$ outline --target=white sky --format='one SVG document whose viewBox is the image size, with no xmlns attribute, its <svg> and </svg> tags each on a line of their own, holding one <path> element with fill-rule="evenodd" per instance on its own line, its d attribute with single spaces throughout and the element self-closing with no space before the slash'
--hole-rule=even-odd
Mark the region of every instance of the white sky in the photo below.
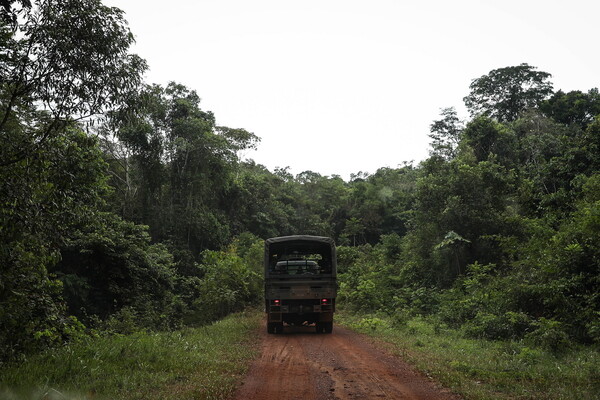
<svg viewBox="0 0 600 400">
<path fill-rule="evenodd" d="M 505 0 L 501 1 L 459 0 L 402 1 L 398 0 L 306 0 L 300 1 L 278 0 L 105 0 L 106 4 L 123 9 L 138 43 L 133 50 L 149 62 L 148 82 L 164 84 L 173 80 L 196 90 L 202 99 L 201 108 L 214 112 L 219 125 L 247 129 L 262 138 L 258 151 L 246 155 L 270 169 L 289 166 L 293 174 L 311 170 L 326 175 L 338 174 L 347 179 L 351 173 L 362 171 L 372 173 L 381 167 L 396 167 L 404 161 L 421 161 L 428 156 L 429 126 L 439 115 L 439 108 L 455 106 L 462 117 L 468 117 L 462 101 L 472 80 L 494 69 L 525 62 L 551 74 L 555 89 L 586 91 L 599 86 L 600 56 L 598 50 L 600 2 L 593 0 Z"/>
</svg>

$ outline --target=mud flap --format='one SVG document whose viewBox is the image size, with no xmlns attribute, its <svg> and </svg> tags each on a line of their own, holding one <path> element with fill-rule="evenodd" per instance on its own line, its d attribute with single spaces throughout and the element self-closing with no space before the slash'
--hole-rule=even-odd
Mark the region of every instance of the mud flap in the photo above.
<svg viewBox="0 0 600 400">
<path fill-rule="evenodd" d="M 282 322 L 282 314 L 280 313 L 268 313 L 268 322 Z"/>
<path fill-rule="evenodd" d="M 319 314 L 319 321 L 322 322 L 332 322 L 333 320 L 333 312 L 323 312 Z"/>
</svg>

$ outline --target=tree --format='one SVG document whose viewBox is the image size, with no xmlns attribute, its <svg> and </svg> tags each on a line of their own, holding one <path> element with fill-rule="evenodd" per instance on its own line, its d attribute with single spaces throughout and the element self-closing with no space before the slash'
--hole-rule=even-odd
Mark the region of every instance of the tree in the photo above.
<svg viewBox="0 0 600 400">
<path fill-rule="evenodd" d="M 417 177 L 415 168 L 407 162 L 402 168 L 380 168 L 374 174 L 352 181 L 349 185 L 349 192 L 346 209 L 346 219 L 354 217 L 361 220 L 364 228 L 360 239 L 372 244 L 376 244 L 382 234 L 396 233 L 403 236 L 407 231 L 408 213 L 413 204 Z"/>
<path fill-rule="evenodd" d="M 565 94 L 561 89 L 550 98 L 542 103 L 540 107 L 541 111 L 547 116 L 555 120 L 556 122 L 568 125 L 573 124 L 578 124 L 583 130 L 593 121 L 595 116 L 600 115 L 600 95 L 597 88 L 593 88 L 586 93 L 579 91 L 571 91 Z"/>
<path fill-rule="evenodd" d="M 146 63 L 127 52 L 133 38 L 126 25 L 122 11 L 102 5 L 99 0 L 39 0 L 29 10 L 27 1 L 10 1 L 2 3 L 3 10 L 20 13 L 10 26 L 4 20 L 0 24 L 0 324 L 0 358 L 15 357 L 24 352 L 40 349 L 49 344 L 62 343 L 71 329 L 73 319 L 67 318 L 61 298 L 61 283 L 48 274 L 48 267 L 58 262 L 58 249 L 73 226 L 89 218 L 98 208 L 105 189 L 105 164 L 102 159 L 96 139 L 86 134 L 80 122 L 109 108 L 118 107 L 124 95 L 140 81 Z M 20 2 L 24 9 L 16 11 L 11 7 Z"/>
<path fill-rule="evenodd" d="M 347 222 L 344 230 L 344 234 L 348 237 L 352 237 L 352 246 L 356 246 L 356 235 L 362 235 L 364 231 L 364 226 L 361 220 L 357 218 L 353 217 L 345 221 Z"/>
<path fill-rule="evenodd" d="M 457 275 L 461 275 L 463 272 L 461 268 L 460 258 L 461 248 L 471 242 L 469 240 L 465 239 L 454 231 L 449 231 L 444 237 L 444 239 L 438 244 L 434 246 L 434 250 L 452 249 L 451 250 L 452 255 L 455 260 Z"/>
<path fill-rule="evenodd" d="M 463 132 L 462 150 L 464 150 L 465 145 L 470 147 L 478 161 L 487 161 L 490 157 L 494 157 L 504 165 L 510 164 L 514 156 L 515 148 L 515 141 L 514 134 L 504 125 L 485 116 L 478 116 L 469 122 Z"/>
<path fill-rule="evenodd" d="M 465 148 L 457 158 L 449 162 L 443 162 L 433 157 L 423 163 L 422 175 L 417 184 L 416 203 L 414 209 L 414 216 L 411 222 L 412 229 L 407 236 L 409 259 L 406 265 L 414 270 L 408 272 L 419 280 L 418 284 L 435 285 L 441 287 L 450 286 L 467 265 L 475 261 L 486 263 L 494 262 L 501 263 L 502 253 L 492 238 L 510 234 L 511 225 L 506 221 L 506 206 L 514 192 L 514 175 L 505 167 L 495 162 L 494 156 L 484 161 L 478 161 L 470 148 Z M 451 256 L 457 265 L 451 269 L 447 259 Z M 444 253 L 446 248 L 450 251 L 450 255 Z"/>
<path fill-rule="evenodd" d="M 295 231 L 291 224 L 296 212 L 293 201 L 298 197 L 292 194 L 295 189 L 293 178 L 290 173 L 289 180 L 285 180 L 279 174 L 269 172 L 264 166 L 256 164 L 252 161 L 242 162 L 238 167 L 237 175 L 230 190 L 230 195 L 228 199 L 228 216 L 234 233 L 240 233 L 248 231 L 260 237 L 265 238 L 294 233 Z"/>
<path fill-rule="evenodd" d="M 226 139 L 229 144 L 231 149 L 236 152 L 237 158 L 240 159 L 243 157 L 243 152 L 257 149 L 258 143 L 260 142 L 260 138 L 254 134 L 242 128 L 230 128 L 222 126 L 218 126 L 214 128 L 216 133 Z"/>
<path fill-rule="evenodd" d="M 255 148 L 260 139 L 247 130 L 216 126 L 213 112 L 201 110 L 199 94 L 181 84 L 171 82 L 165 87 L 158 85 L 147 85 L 128 98 L 126 105 L 112 113 L 100 130 L 104 140 L 103 146 L 111 165 L 112 183 L 116 190 L 110 202 L 114 210 L 130 221 L 149 225 L 152 238 L 157 241 L 171 241 L 174 252 L 189 252 L 183 258 L 192 259 L 208 248 L 216 249 L 226 244 L 232 235 L 251 229 L 247 223 L 245 209 L 254 209 L 254 219 L 265 221 L 264 210 L 256 209 L 260 202 L 245 205 L 240 198 L 248 199 L 248 195 L 256 190 L 245 183 L 254 178 L 244 172 L 240 162 L 243 152 Z"/>
<path fill-rule="evenodd" d="M 11 139 L 3 146 L 0 166 L 7 166 L 22 160 L 49 137 L 59 134 L 64 126 L 70 121 L 82 120 L 93 116 L 108 108 L 117 107 L 125 94 L 137 86 L 146 67 L 145 61 L 127 52 L 133 41 L 133 36 L 128 29 L 121 10 L 101 5 L 100 0 L 40 0 L 30 9 L 26 9 L 23 22 L 9 33 L 4 26 L 2 38 L 3 55 L 0 59 L 0 131 L 11 135 Z M 28 110 L 34 105 L 44 112 L 31 114 Z M 19 134 L 14 126 L 25 123 L 27 127 Z"/>
<path fill-rule="evenodd" d="M 166 219 L 162 225 L 168 229 L 161 232 L 158 238 L 163 239 L 169 237 L 179 244 L 186 247 L 196 255 L 207 248 L 214 249 L 225 245 L 231 234 L 223 204 L 226 203 L 227 191 L 233 178 L 233 170 L 236 160 L 236 152 L 241 149 L 239 142 L 233 146 L 228 137 L 216 134 L 215 118 L 212 112 L 201 110 L 200 105 L 200 98 L 196 92 L 182 85 L 171 82 L 164 90 L 163 95 L 168 105 L 166 117 L 164 122 L 166 127 L 165 152 L 167 167 L 168 184 L 161 208 L 166 211 L 161 213 Z"/>
<path fill-rule="evenodd" d="M 472 81 L 469 95 L 463 99 L 472 116 L 482 114 L 496 119 L 500 122 L 511 122 L 517 119 L 520 113 L 530 108 L 536 107 L 552 93 L 552 83 L 548 81 L 552 74 L 536 70 L 536 68 L 524 63 L 519 65 L 496 69 Z"/>
<path fill-rule="evenodd" d="M 436 155 L 448 160 L 454 158 L 456 155 L 456 150 L 460 140 L 461 133 L 464 128 L 461 120 L 457 116 L 456 110 L 452 107 L 448 108 L 443 108 L 440 113 L 442 118 L 433 122 L 430 127 L 430 132 L 429 136 L 432 140 L 431 145 L 431 155 Z"/>
<path fill-rule="evenodd" d="M 38 350 L 49 344 L 62 343 L 71 320 L 66 317 L 61 298 L 62 284 L 48 274 L 48 268 L 59 260 L 58 249 L 75 223 L 85 224 L 98 207 L 100 198 L 106 189 L 104 175 L 106 165 L 103 161 L 95 138 L 88 136 L 79 129 L 72 127 L 63 132 L 60 137 L 51 137 L 25 159 L 8 167 L 0 168 L 0 305 L 0 358 L 17 356 L 22 352 Z M 0 143 L 4 142 L 5 136 L 0 135 Z"/>
</svg>

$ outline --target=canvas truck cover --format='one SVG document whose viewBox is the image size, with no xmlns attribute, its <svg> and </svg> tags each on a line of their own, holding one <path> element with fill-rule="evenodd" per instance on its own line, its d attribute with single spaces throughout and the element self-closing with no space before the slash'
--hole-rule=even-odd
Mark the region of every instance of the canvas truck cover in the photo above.
<svg viewBox="0 0 600 400">
<path fill-rule="evenodd" d="M 311 254 L 317 254 L 323 257 L 324 263 L 328 264 L 330 268 L 326 274 L 335 277 L 337 269 L 335 243 L 332 238 L 320 236 L 302 235 L 293 235 L 289 236 L 276 237 L 265 240 L 265 253 L 264 266 L 265 278 L 269 278 L 272 274 L 275 263 L 283 258 L 292 259 L 292 252 L 299 252 L 304 255 Z M 280 257 L 277 260 L 272 257 L 276 255 Z"/>
</svg>

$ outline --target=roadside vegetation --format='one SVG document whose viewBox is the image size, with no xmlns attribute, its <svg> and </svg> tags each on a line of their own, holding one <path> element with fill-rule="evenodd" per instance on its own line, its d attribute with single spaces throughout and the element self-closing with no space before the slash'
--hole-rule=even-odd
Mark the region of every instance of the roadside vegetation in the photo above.
<svg viewBox="0 0 600 400">
<path fill-rule="evenodd" d="M 247 369 L 250 360 L 257 355 L 256 341 L 258 336 L 254 335 L 261 321 L 261 314 L 255 310 L 231 315 L 210 325 L 168 332 L 153 332 L 141 331 L 127 335 L 105 335 L 93 337 L 36 355 L 17 365 L 10 365 L 2 371 L 2 379 L 0 383 L 0 398 L 7 400 L 58 399 L 62 400 L 89 399 L 225 399 L 233 393 Z"/>
<path fill-rule="evenodd" d="M 374 338 L 377 343 L 396 355 L 416 366 L 420 371 L 468 400 L 517 399 L 574 399 L 589 400 L 600 399 L 600 351 L 583 346 L 554 351 L 540 347 L 531 341 L 511 340 L 494 341 L 472 338 L 464 331 L 451 328 L 433 317 L 414 317 L 402 320 L 384 315 L 358 315 L 342 311 L 336 317 L 339 322 L 359 332 Z"/>
</svg>

